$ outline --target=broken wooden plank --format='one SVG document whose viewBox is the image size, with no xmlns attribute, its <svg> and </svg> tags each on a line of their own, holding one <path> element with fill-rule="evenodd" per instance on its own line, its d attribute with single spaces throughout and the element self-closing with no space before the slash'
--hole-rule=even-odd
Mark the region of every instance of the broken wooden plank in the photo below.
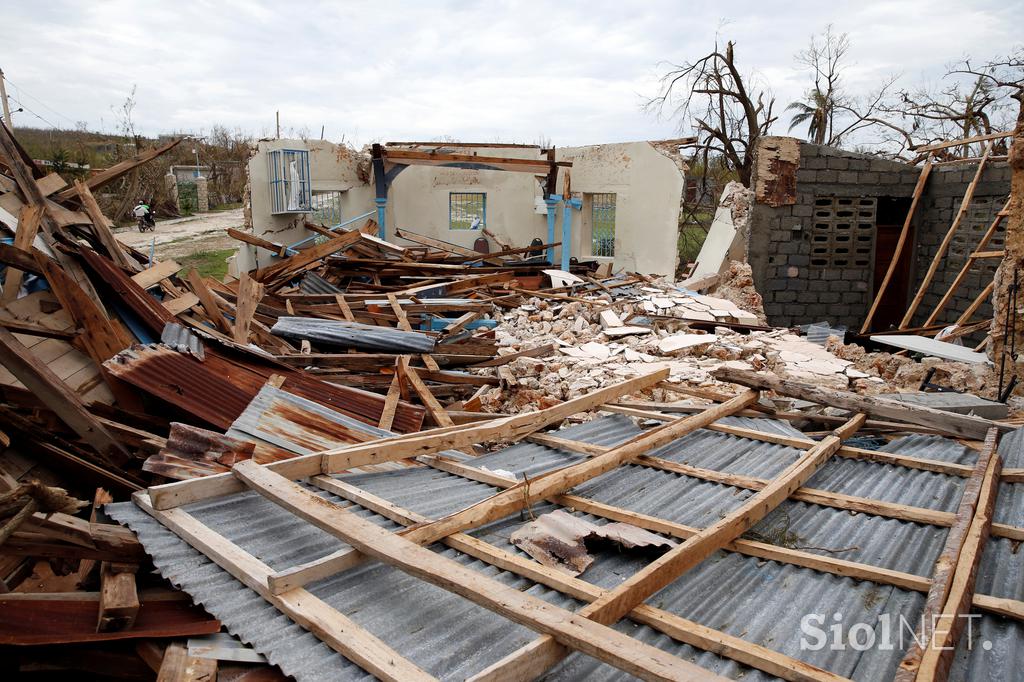
<svg viewBox="0 0 1024 682">
<path fill-rule="evenodd" d="M 117 265 L 132 272 L 138 272 L 141 268 L 139 263 L 127 256 L 115 238 L 111 230 L 111 225 L 108 220 L 103 214 L 96 200 L 87 186 L 79 180 L 75 179 L 74 186 L 83 207 L 86 211 L 92 223 L 94 233 L 111 259 Z"/>
<path fill-rule="evenodd" d="M 90 191 L 96 190 L 115 180 L 123 175 L 171 150 L 186 138 L 178 138 L 161 146 L 144 150 L 131 159 L 120 162 L 104 170 L 90 176 L 85 183 Z M 73 198 L 77 193 L 74 188 L 70 188 L 57 195 L 58 200 L 65 201 Z"/>
<path fill-rule="evenodd" d="M 287 246 L 283 244 L 266 240 L 247 232 L 241 231 L 234 228 L 227 228 L 228 235 L 235 239 L 254 246 L 264 249 L 273 253 L 279 257 L 284 257 L 287 252 Z"/>
<path fill-rule="evenodd" d="M 199 297 L 190 291 L 177 298 L 165 299 L 162 303 L 164 308 L 173 315 L 177 315 L 190 309 L 201 303 Z"/>
<path fill-rule="evenodd" d="M 101 587 L 98 614 L 97 632 L 105 632 L 131 629 L 135 622 L 140 606 L 136 587 L 135 574 L 139 565 L 102 562 L 100 570 Z"/>
<path fill-rule="evenodd" d="M 18 227 L 13 244 L 14 248 L 26 252 L 30 252 L 42 220 L 42 208 L 34 205 L 25 205 L 21 210 L 18 221 Z M 3 291 L 0 295 L 0 303 L 9 303 L 15 300 L 18 296 L 23 275 L 22 271 L 9 266 L 4 282 Z"/>
<path fill-rule="evenodd" d="M 722 367 L 711 373 L 719 380 L 767 390 L 772 390 L 780 394 L 799 398 L 820 404 L 930 427 L 962 437 L 983 439 L 990 428 L 996 427 L 1003 432 L 1013 431 L 1014 426 L 968 415 L 962 415 L 873 396 L 863 396 L 849 392 L 828 389 L 771 375 Z"/>
<path fill-rule="evenodd" d="M 210 319 L 222 333 L 231 336 L 233 335 L 233 329 L 222 313 L 213 294 L 207 286 L 202 277 L 195 268 L 192 268 L 186 278 L 193 291 L 201 303 L 203 308 Z"/>
<path fill-rule="evenodd" d="M 86 409 L 78 395 L 67 387 L 47 366 L 43 364 L 6 329 L 0 328 L 0 362 L 23 384 L 89 445 L 110 462 L 120 467 L 129 461 L 130 456 L 117 439 Z"/>
<path fill-rule="evenodd" d="M 249 344 L 249 329 L 258 305 L 264 294 L 264 286 L 250 277 L 248 273 L 242 272 L 239 277 L 236 313 L 233 328 L 233 338 L 235 342 L 244 345 Z"/>
<path fill-rule="evenodd" d="M 398 370 L 413 388 L 435 423 L 442 427 L 453 426 L 453 422 L 415 370 L 409 364 L 409 356 L 403 356 L 399 359 Z"/>
<path fill-rule="evenodd" d="M 161 281 L 174 275 L 181 270 L 181 266 L 173 260 L 169 260 L 155 262 L 152 266 L 133 275 L 131 279 L 143 289 L 148 289 Z"/>
</svg>

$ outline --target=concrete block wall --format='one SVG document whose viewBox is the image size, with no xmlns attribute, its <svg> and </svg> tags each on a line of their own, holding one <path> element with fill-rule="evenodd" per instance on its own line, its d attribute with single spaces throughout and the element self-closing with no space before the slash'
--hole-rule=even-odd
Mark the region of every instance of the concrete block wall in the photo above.
<svg viewBox="0 0 1024 682">
<path fill-rule="evenodd" d="M 837 267 L 812 263 L 811 251 L 816 200 L 834 198 L 911 198 L 921 168 L 824 146 L 802 143 L 796 177 L 796 202 L 776 207 L 757 201 L 752 214 L 748 253 L 756 286 L 762 295 L 770 324 L 790 327 L 824 320 L 857 332 L 873 300 L 874 263 Z M 908 304 L 951 223 L 965 191 L 978 166 L 971 164 L 934 168 L 915 217 L 911 286 L 908 295 Z M 1009 194 L 1009 170 L 1005 162 L 990 164 L 984 172 L 969 213 L 952 244 L 950 252 L 926 294 L 913 324 L 921 324 L 939 302 Z M 991 280 L 997 260 L 975 266 L 939 319 L 954 322 Z M 1001 230 L 985 250 L 1002 249 Z M 770 172 L 755 156 L 754 173 Z M 988 302 L 979 311 L 978 316 L 991 314 Z"/>
<path fill-rule="evenodd" d="M 800 160 L 796 175 L 796 204 L 775 207 L 756 202 L 753 212 L 750 233 L 749 258 L 758 290 L 763 296 L 766 314 L 773 325 L 789 326 L 821 321 L 857 329 L 872 300 L 871 280 L 872 266 L 839 268 L 811 264 L 811 249 L 816 199 L 836 197 L 850 198 L 911 196 L 919 170 L 902 164 L 846 152 L 828 147 L 804 143 L 800 145 Z M 755 174 L 760 168 L 755 162 Z"/>
</svg>

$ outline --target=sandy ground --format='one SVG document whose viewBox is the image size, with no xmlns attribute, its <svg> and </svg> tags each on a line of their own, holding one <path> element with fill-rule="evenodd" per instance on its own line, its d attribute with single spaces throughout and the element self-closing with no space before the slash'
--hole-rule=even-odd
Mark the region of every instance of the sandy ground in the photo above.
<svg viewBox="0 0 1024 682">
<path fill-rule="evenodd" d="M 114 229 L 118 240 L 147 254 L 155 240 L 157 260 L 169 258 L 178 258 L 202 251 L 219 250 L 238 247 L 239 242 L 227 235 L 226 231 L 228 227 L 241 228 L 244 222 L 242 208 L 156 222 L 156 230 L 140 234 L 136 227 Z"/>
</svg>

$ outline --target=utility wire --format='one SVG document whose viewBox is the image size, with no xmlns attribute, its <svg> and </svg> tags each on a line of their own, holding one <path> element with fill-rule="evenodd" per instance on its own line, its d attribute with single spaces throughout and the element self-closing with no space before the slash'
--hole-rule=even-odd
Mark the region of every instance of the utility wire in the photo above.
<svg viewBox="0 0 1024 682">
<path fill-rule="evenodd" d="M 38 98 L 33 95 L 13 82 L 5 76 L 5 81 L 14 87 L 18 92 L 19 96 L 24 95 L 32 99 L 44 108 L 56 115 L 77 125 L 77 121 L 57 111 Z"/>
<path fill-rule="evenodd" d="M 28 107 L 23 102 L 12 96 L 8 95 L 9 99 L 17 103 L 25 112 L 29 113 L 53 128 L 58 129 L 61 127 L 46 119 Z"/>
</svg>

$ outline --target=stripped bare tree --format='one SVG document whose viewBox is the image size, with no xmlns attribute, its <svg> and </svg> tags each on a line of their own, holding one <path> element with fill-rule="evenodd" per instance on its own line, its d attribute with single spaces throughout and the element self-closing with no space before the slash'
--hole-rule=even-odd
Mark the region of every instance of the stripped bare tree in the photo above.
<svg viewBox="0 0 1024 682">
<path fill-rule="evenodd" d="M 789 128 L 790 132 L 803 124 L 808 126 L 808 140 L 816 144 L 838 145 L 839 140 L 835 134 L 835 120 L 846 100 L 841 87 L 841 76 L 850 47 L 850 42 L 847 33 L 835 34 L 830 23 L 820 36 L 812 36 L 809 46 L 795 55 L 797 63 L 812 73 L 813 86 L 802 100 L 791 103 L 785 110 L 794 112 Z"/>
<path fill-rule="evenodd" d="M 698 157 L 718 156 L 742 183 L 749 186 L 753 161 L 752 150 L 758 138 L 767 134 L 777 117 L 773 114 L 774 99 L 767 87 L 752 76 L 744 76 L 736 63 L 735 44 L 729 40 L 721 50 L 717 43 L 711 52 L 691 62 L 671 65 L 661 80 L 660 93 L 646 103 L 646 110 L 661 113 L 668 112 L 679 120 L 682 133 L 695 135 L 699 138 Z"/>
</svg>

